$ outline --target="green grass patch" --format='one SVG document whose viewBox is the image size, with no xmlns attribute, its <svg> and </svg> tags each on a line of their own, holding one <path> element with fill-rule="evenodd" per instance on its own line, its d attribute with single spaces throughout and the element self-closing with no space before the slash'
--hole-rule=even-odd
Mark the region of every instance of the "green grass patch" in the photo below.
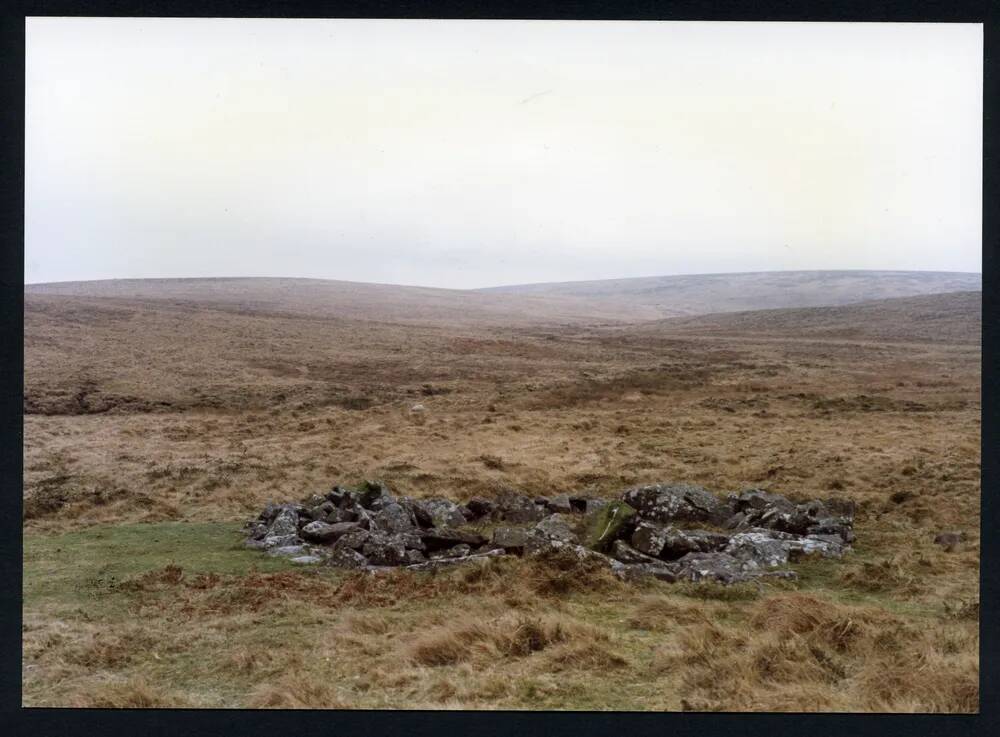
<svg viewBox="0 0 1000 737">
<path fill-rule="evenodd" d="M 42 604 L 76 606 L 91 603 L 95 597 L 105 598 L 115 592 L 117 585 L 130 578 L 171 565 L 180 566 L 186 574 L 212 573 L 220 575 L 246 573 L 250 571 L 273 572 L 294 567 L 286 559 L 265 556 L 259 552 L 243 548 L 239 524 L 231 522 L 213 523 L 165 522 L 101 526 L 59 535 L 25 534 L 23 561 L 24 570 L 23 591 L 25 609 Z"/>
</svg>

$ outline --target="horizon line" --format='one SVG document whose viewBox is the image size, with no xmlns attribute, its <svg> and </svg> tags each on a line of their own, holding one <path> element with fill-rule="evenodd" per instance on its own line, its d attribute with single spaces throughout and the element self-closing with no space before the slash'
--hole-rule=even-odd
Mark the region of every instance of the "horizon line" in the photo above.
<svg viewBox="0 0 1000 737">
<path fill-rule="evenodd" d="M 461 292 L 550 285 L 622 281 L 665 278 L 721 276 L 736 276 L 760 274 L 833 273 L 849 272 L 872 273 L 908 273 L 931 274 L 976 275 L 982 277 L 982 271 L 965 271 L 934 269 L 864 269 L 839 268 L 835 269 L 778 269 L 751 271 L 713 272 L 654 274 L 641 276 L 611 277 L 592 279 L 577 279 L 562 281 L 520 282 L 478 287 L 460 288 L 345 279 L 326 277 L 288 276 L 207 276 L 175 277 L 110 277 L 90 279 L 69 279 L 35 282 L 23 282 L 25 287 L 65 284 L 127 281 L 157 281 L 286 280 L 332 282 L 426 289 Z"/>
</svg>

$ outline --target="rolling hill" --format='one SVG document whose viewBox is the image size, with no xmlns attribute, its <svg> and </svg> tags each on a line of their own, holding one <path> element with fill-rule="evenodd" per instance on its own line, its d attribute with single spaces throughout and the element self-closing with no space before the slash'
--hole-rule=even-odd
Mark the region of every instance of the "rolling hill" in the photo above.
<svg viewBox="0 0 1000 737">
<path fill-rule="evenodd" d="M 663 317 L 794 307 L 813 307 L 848 304 L 861 301 L 960 291 L 981 290 L 981 274 L 956 272 L 878 271 L 777 271 L 772 272 L 664 276 L 606 280 L 520 285 L 490 288 L 480 291 L 489 294 L 578 298 L 594 305 L 632 304 L 633 308 L 658 312 Z"/>
<path fill-rule="evenodd" d="M 971 344 L 980 342 L 982 325 L 982 291 L 962 291 L 940 294 L 866 301 L 852 304 L 826 307 L 792 308 L 723 313 L 662 320 L 632 328 L 640 334 L 667 333 L 734 336 L 738 334 L 790 338 L 831 338 L 863 341 L 876 340 L 899 342 L 933 342 Z"/>
<path fill-rule="evenodd" d="M 814 307 L 909 296 L 981 289 L 981 274 L 944 272 L 804 271 L 654 277 L 499 287 L 477 290 L 459 290 L 314 279 L 265 278 L 133 279 L 72 282 L 25 285 L 25 294 L 39 306 L 44 298 L 65 297 L 141 302 L 251 314 L 292 315 L 405 323 L 491 324 L 517 326 L 544 323 L 625 323 L 693 315 L 793 307 Z"/>
</svg>

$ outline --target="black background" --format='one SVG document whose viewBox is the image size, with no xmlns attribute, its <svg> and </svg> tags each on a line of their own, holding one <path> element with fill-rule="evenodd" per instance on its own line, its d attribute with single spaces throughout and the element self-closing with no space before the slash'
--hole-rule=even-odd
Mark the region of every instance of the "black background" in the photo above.
<svg viewBox="0 0 1000 737">
<path fill-rule="evenodd" d="M 1000 199 L 997 180 L 998 48 L 997 4 L 986 2 L 792 2 L 788 1 L 566 2 L 388 2 L 323 2 L 304 0 L 201 0 L 118 0 L 83 2 L 0 2 L 2 21 L 0 40 L 0 337 L 0 715 L 0 734 L 61 735 L 263 735 L 289 737 L 324 734 L 381 736 L 387 734 L 461 736 L 543 734 L 549 737 L 607 734 L 636 737 L 640 735 L 795 734 L 804 737 L 827 735 L 958 735 L 1000 733 L 998 674 L 997 545 L 992 533 L 1000 528 L 996 495 L 1000 449 L 997 366 L 998 355 L 996 245 Z M 478 18 L 898 22 L 984 22 L 983 313 L 983 367 L 981 591 L 981 711 L 979 715 L 686 714 L 668 713 L 168 710 L 21 709 L 21 584 L 23 347 L 24 17 L 47 16 Z"/>
</svg>

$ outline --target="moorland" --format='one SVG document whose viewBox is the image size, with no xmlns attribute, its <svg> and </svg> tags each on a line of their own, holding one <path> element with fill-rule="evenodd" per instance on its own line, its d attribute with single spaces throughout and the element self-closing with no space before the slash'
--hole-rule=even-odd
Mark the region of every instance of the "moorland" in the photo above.
<svg viewBox="0 0 1000 737">
<path fill-rule="evenodd" d="M 23 704 L 27 706 L 118 706 L 971 712 L 978 710 L 981 289 L 979 275 L 917 272 L 772 272 L 449 290 L 304 279 L 127 280 L 25 285 Z M 242 547 L 241 525 L 269 501 L 284 501 L 375 478 L 400 494 L 468 499 L 517 491 L 538 496 L 572 492 L 611 497 L 633 484 L 675 481 L 701 485 L 720 494 L 757 487 L 796 498 L 847 497 L 857 504 L 855 549 L 842 561 L 804 561 L 797 580 L 735 585 L 620 582 L 603 570 L 552 570 L 522 558 L 434 574 L 399 571 L 379 576 L 299 567 Z M 945 548 L 933 541 L 942 530 L 962 533 L 962 544 Z"/>
</svg>

